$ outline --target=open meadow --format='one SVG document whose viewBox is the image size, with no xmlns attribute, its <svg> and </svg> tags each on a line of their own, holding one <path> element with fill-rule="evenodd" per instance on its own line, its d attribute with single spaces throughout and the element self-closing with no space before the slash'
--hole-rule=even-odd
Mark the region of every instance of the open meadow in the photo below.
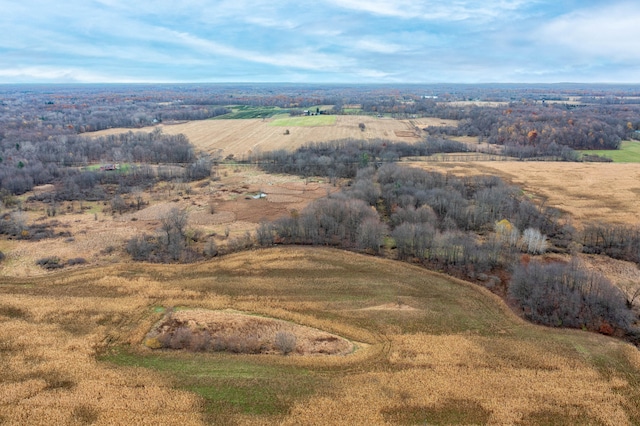
<svg viewBox="0 0 640 426">
<path fill-rule="evenodd" d="M 587 222 L 600 222 L 634 225 L 640 223 L 640 164 L 550 162 L 490 161 L 448 162 L 422 162 L 410 163 L 414 166 L 461 176 L 482 174 L 499 176 L 507 181 L 519 186 L 528 194 L 546 204 L 569 214 L 574 224 L 579 226 Z"/>
<path fill-rule="evenodd" d="M 292 150 L 311 142 L 320 142 L 350 138 L 367 140 L 376 139 L 413 142 L 423 139 L 424 135 L 421 129 L 427 126 L 445 126 L 456 125 L 457 121 L 428 118 L 421 118 L 414 120 L 398 120 L 368 116 L 333 116 L 322 115 L 308 117 L 261 119 L 224 119 L 193 121 L 176 124 L 163 124 L 158 126 L 164 133 L 174 135 L 182 133 L 199 149 L 212 154 L 220 154 L 223 158 L 232 155 L 239 160 L 252 153 L 283 149 Z M 131 129 L 111 129 L 94 133 L 90 136 L 97 136 L 127 132 Z M 152 131 L 155 127 L 140 129 L 140 131 Z M 365 125 L 364 130 L 359 127 L 360 122 Z M 287 129 L 290 134 L 284 134 Z"/>
<path fill-rule="evenodd" d="M 631 344 L 583 331 L 551 329 L 524 323 L 495 296 L 482 288 L 413 266 L 357 254 L 321 248 L 274 248 L 235 254 L 193 265 L 124 264 L 52 274 L 41 278 L 2 278 L 0 306 L 2 374 L 0 378 L 0 418 L 4 424 L 340 424 L 587 424 L 623 425 L 640 423 L 640 354 Z M 214 311 L 229 310 L 278 319 L 341 336 L 351 341 L 356 349 L 346 355 L 253 355 L 150 348 L 142 344 L 146 334 L 172 307 L 179 312 L 195 308 Z"/>
</svg>

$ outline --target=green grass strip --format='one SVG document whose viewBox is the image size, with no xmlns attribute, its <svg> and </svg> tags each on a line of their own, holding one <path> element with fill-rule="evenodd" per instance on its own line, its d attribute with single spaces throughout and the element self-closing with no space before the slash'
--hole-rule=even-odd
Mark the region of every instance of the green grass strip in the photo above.
<svg viewBox="0 0 640 426">
<path fill-rule="evenodd" d="M 640 142 L 634 141 L 623 141 L 619 150 L 582 150 L 580 152 L 586 155 L 596 155 L 612 159 L 616 163 L 640 163 Z"/>
</svg>

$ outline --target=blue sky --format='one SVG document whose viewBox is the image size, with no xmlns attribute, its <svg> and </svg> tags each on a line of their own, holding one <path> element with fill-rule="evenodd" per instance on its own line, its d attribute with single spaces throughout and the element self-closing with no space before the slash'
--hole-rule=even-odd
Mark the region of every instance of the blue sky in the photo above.
<svg viewBox="0 0 640 426">
<path fill-rule="evenodd" d="M 640 1 L 549 0 L 306 0 L 181 0 L 62 0 L 0 0 L 0 83 L 185 82 L 411 83 L 552 82 L 583 82 L 640 83 Z"/>
</svg>

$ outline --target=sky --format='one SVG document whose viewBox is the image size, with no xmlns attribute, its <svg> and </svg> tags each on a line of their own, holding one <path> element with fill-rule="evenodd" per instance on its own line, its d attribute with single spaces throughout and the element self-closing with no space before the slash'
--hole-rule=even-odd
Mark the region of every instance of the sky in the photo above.
<svg viewBox="0 0 640 426">
<path fill-rule="evenodd" d="M 0 83 L 109 83 L 244 82 L 339 83 L 640 83 L 640 3 L 636 0 L 355 0 L 150 0 L 0 0 Z"/>
</svg>

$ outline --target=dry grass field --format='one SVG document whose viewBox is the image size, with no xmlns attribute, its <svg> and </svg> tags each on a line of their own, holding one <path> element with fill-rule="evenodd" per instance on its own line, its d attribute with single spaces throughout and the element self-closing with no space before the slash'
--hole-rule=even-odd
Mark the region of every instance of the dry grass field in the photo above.
<svg viewBox="0 0 640 426">
<path fill-rule="evenodd" d="M 70 237 L 59 237 L 37 241 L 0 240 L 0 251 L 6 254 L 6 259 L 0 263 L 0 275 L 25 277 L 46 274 L 45 270 L 35 264 L 37 260 L 49 256 L 57 256 L 64 260 L 82 257 L 92 266 L 116 263 L 128 259 L 124 249 L 127 240 L 142 233 L 154 234 L 161 225 L 161 220 L 173 208 L 186 209 L 189 215 L 189 229 L 207 235 L 215 234 L 217 244 L 222 245 L 232 239 L 254 231 L 262 220 L 274 220 L 288 214 L 293 210 L 301 211 L 309 202 L 339 189 L 326 182 L 309 182 L 296 176 L 266 174 L 253 167 L 242 167 L 222 166 L 219 170 L 220 179 L 188 184 L 159 184 L 151 191 L 143 195 L 146 204 L 140 211 L 135 210 L 121 214 L 111 212 L 108 203 L 62 203 L 59 207 L 59 214 L 49 219 L 45 213 L 45 205 L 38 203 L 24 203 L 24 218 L 27 223 L 57 222 L 54 228 L 56 232 L 70 232 Z M 251 197 L 261 192 L 266 194 L 266 198 L 256 199 Z"/>
<path fill-rule="evenodd" d="M 117 265 L 56 273 L 40 278 L 2 278 L 0 289 L 0 361 L 0 419 L 3 424 L 177 424 L 495 424 L 582 424 L 627 425 L 640 423 L 640 353 L 630 345 L 607 337 L 574 330 L 569 331 L 532 326 L 513 315 L 501 301 L 484 289 L 406 264 L 323 248 L 276 248 L 235 254 L 195 265 Z M 240 355 L 220 352 L 204 353 L 150 349 L 142 344 L 146 334 L 170 307 L 236 311 L 273 318 L 335 334 L 356 343 L 357 349 L 348 355 L 331 356 Z"/>
<path fill-rule="evenodd" d="M 156 232 L 163 216 L 175 206 L 189 211 L 189 229 L 214 236 L 219 245 L 256 228 L 260 221 L 280 218 L 339 188 L 322 181 L 308 181 L 292 176 L 266 174 L 251 166 L 222 166 L 219 179 L 187 184 L 160 184 L 143 197 L 148 204 L 142 210 L 113 215 L 104 203 L 63 203 L 57 216 L 47 219 L 44 205 L 24 203 L 26 221 L 56 220 L 56 232 L 67 231 L 71 236 L 35 241 L 0 240 L 0 250 L 7 255 L 0 268 L 0 424 L 18 425 L 139 424 L 285 424 L 405 424 L 640 425 L 640 352 L 628 343 L 591 333 L 534 326 L 515 316 L 499 298 L 480 287 L 403 263 L 318 247 L 285 247 L 242 252 L 191 265 L 160 265 L 131 262 L 123 251 L 126 240 L 137 234 Z M 577 226 L 589 220 L 631 224 L 639 223 L 640 164 L 496 162 L 417 162 L 410 165 L 461 175 L 494 173 L 523 188 L 527 195 L 567 212 Z M 442 120 L 396 120 L 353 116 L 338 117 L 335 125 L 319 127 L 291 127 L 289 136 L 266 120 L 213 120 L 162 126 L 165 133 L 185 133 L 201 150 L 240 157 L 256 150 L 291 149 L 308 142 L 353 137 L 416 141 L 423 137 L 417 129 L 431 125 L 456 125 Z M 335 336 L 348 343 L 337 355 L 315 354 L 302 348 L 289 357 L 270 350 L 258 355 L 149 348 L 148 342 L 171 309 L 179 319 L 208 332 L 222 325 L 243 334 L 270 335 L 282 329 L 295 334 L 305 348 Z M 589 265 L 619 283 L 640 279 L 636 265 L 595 256 L 582 256 Z M 84 257 L 89 264 L 51 272 L 36 266 L 36 259 L 53 255 L 66 259 Z M 252 198 L 262 192 L 267 198 Z"/>
<path fill-rule="evenodd" d="M 421 167 L 443 172 L 448 172 L 458 175 L 472 175 L 481 174 L 496 175 L 523 188 L 531 196 L 570 214 L 575 226 L 587 222 L 597 222 L 629 224 L 636 225 L 640 220 L 640 164 L 544 162 L 488 161 L 490 162 L 444 162 L 412 163 L 416 167 Z"/>
<path fill-rule="evenodd" d="M 448 125 L 457 126 L 457 121 L 426 118 L 411 120 L 398 120 L 365 116 L 337 116 L 334 125 L 288 127 L 289 134 L 285 134 L 285 127 L 270 125 L 276 119 L 245 119 L 193 121 L 179 124 L 158 126 L 167 134 L 185 134 L 198 149 L 225 157 L 232 155 L 239 159 L 251 153 L 281 149 L 291 150 L 308 143 L 351 138 L 368 140 L 377 138 L 398 141 L 418 141 L 424 136 L 420 129 L 430 125 L 437 126 Z M 89 134 L 95 136 L 122 133 L 131 129 L 110 129 Z M 360 122 L 366 124 L 363 132 L 359 127 Z M 150 131 L 154 128 L 146 128 L 141 131 Z"/>
</svg>

